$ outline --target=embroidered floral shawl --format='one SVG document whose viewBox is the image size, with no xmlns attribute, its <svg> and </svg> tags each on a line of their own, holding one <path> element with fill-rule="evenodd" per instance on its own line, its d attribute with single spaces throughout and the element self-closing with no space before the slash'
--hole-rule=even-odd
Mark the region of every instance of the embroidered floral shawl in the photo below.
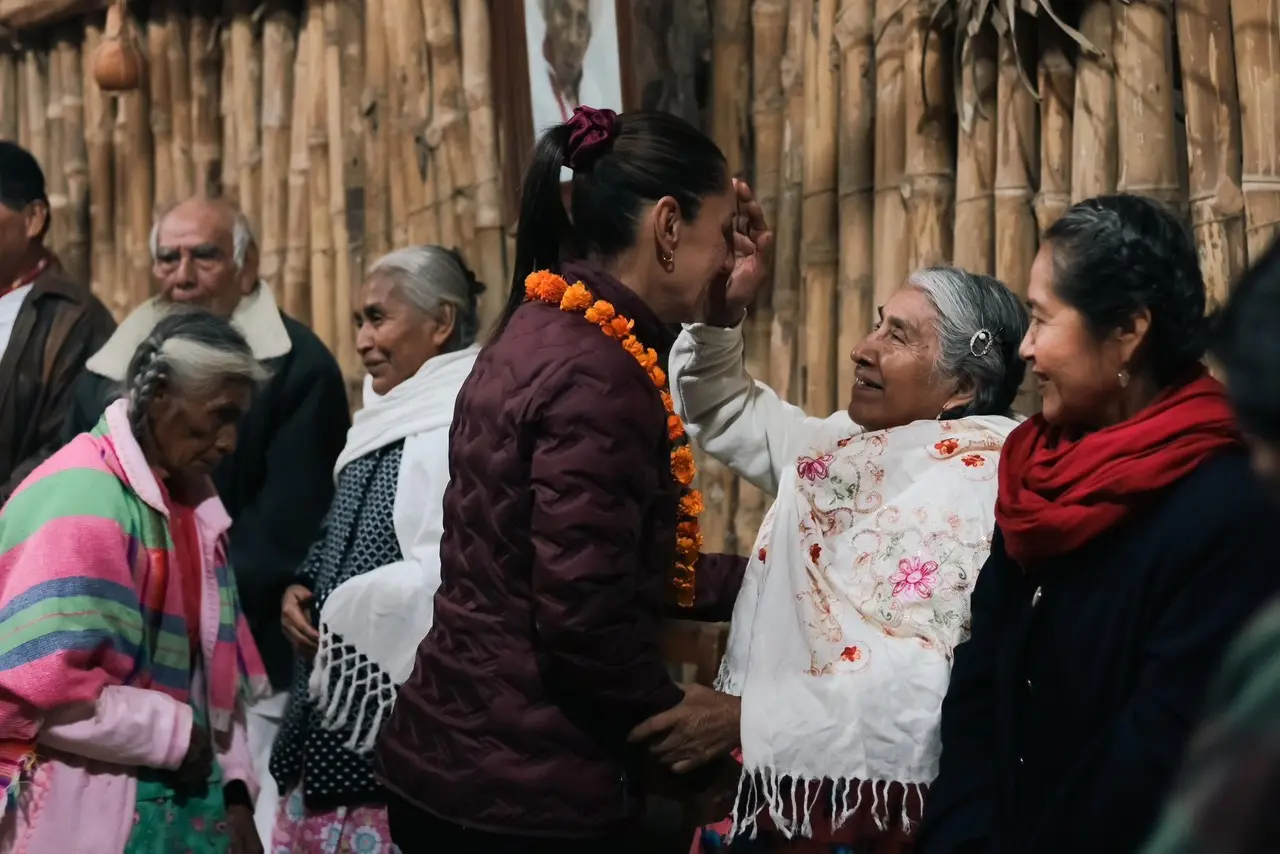
<svg viewBox="0 0 1280 854">
<path fill-rule="evenodd" d="M 1007 418 L 979 417 L 948 421 L 922 421 L 889 430 L 850 435 L 829 446 L 812 448 L 783 473 L 777 498 L 761 527 L 734 612 L 729 646 L 716 687 L 742 698 L 741 736 L 744 771 L 735 808 L 735 834 L 751 829 L 762 808 L 786 834 L 810 835 L 812 810 L 825 782 L 832 784 L 832 817 L 838 827 L 859 808 L 870 783 L 873 814 L 880 823 L 888 818 L 884 794 L 891 782 L 925 787 L 939 771 L 941 704 L 948 685 L 953 649 L 969 633 L 969 593 L 990 549 L 1000 449 L 1016 422 Z"/>
</svg>

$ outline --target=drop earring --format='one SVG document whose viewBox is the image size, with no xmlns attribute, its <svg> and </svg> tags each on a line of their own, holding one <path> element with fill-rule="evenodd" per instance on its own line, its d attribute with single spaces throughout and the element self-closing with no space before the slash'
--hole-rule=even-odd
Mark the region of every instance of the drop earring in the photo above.
<svg viewBox="0 0 1280 854">
<path fill-rule="evenodd" d="M 1123 389 L 1128 387 L 1131 378 L 1130 373 L 1125 369 L 1121 369 L 1118 373 L 1117 378 L 1118 376 L 1119 386 Z"/>
<path fill-rule="evenodd" d="M 663 266 L 668 272 L 672 272 L 674 267 L 674 251 L 670 252 L 666 252 L 661 255 L 661 262 Z"/>
</svg>

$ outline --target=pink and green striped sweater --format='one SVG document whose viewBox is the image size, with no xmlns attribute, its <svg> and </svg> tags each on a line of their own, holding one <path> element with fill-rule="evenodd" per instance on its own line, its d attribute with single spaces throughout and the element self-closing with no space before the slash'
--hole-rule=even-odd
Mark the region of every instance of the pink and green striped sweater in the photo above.
<svg viewBox="0 0 1280 854">
<path fill-rule="evenodd" d="M 130 432 L 123 401 L 110 408 L 92 434 L 82 434 L 42 464 L 0 509 L 0 792 L 12 797 L 23 770 L 38 760 L 37 741 L 42 720 L 56 710 L 77 703 L 95 703 L 107 686 L 129 686 L 160 691 L 184 703 L 190 700 L 192 652 L 178 583 L 170 583 L 176 560 L 162 491 Z M 215 732 L 228 733 L 239 697 L 260 696 L 266 689 L 265 673 L 237 601 L 233 574 L 226 563 L 225 514 L 210 485 L 198 504 L 197 516 L 219 515 L 225 524 L 203 525 L 201 540 L 205 578 L 201 602 L 201 621 L 207 641 L 201 655 L 208 695 L 194 700 L 206 709 Z"/>
</svg>

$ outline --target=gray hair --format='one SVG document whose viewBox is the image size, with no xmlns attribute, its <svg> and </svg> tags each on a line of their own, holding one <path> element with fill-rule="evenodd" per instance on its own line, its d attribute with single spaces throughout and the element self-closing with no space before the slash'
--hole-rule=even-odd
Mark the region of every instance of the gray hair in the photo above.
<svg viewBox="0 0 1280 854">
<path fill-rule="evenodd" d="M 390 252 L 373 263 L 368 270 L 368 276 L 388 276 L 405 299 L 422 313 L 434 313 L 445 303 L 456 307 L 454 332 L 445 349 L 452 350 L 465 348 L 475 341 L 478 329 L 477 298 L 484 288 L 456 251 L 433 245 L 408 247 Z"/>
<path fill-rule="evenodd" d="M 907 286 L 916 288 L 930 300 L 938 316 L 939 354 L 936 367 L 939 375 L 964 381 L 974 390 L 973 400 L 964 407 L 944 414 L 944 419 L 974 415 L 1007 415 L 1010 411 L 1025 373 L 1025 364 L 1017 352 L 1028 327 L 1027 312 L 1017 297 L 1001 282 L 991 277 L 948 266 L 920 268 L 908 277 Z"/>
<path fill-rule="evenodd" d="M 242 270 L 248 256 L 249 249 L 256 244 L 256 238 L 253 233 L 248 218 L 241 212 L 234 209 L 232 230 L 233 246 L 233 261 L 237 270 Z M 159 229 L 165 217 L 172 207 L 155 218 L 149 237 L 149 249 L 152 261 L 155 262 L 159 253 Z"/>
<path fill-rule="evenodd" d="M 139 440 L 149 431 L 147 415 L 156 395 L 164 389 L 172 389 L 178 394 L 198 397 L 212 394 L 227 381 L 243 381 L 258 389 L 268 379 L 269 373 L 254 356 L 244 337 L 225 319 L 207 312 L 183 307 L 173 310 L 157 323 L 150 334 L 136 349 L 128 367 L 124 383 L 124 393 L 129 401 L 130 424 Z"/>
</svg>

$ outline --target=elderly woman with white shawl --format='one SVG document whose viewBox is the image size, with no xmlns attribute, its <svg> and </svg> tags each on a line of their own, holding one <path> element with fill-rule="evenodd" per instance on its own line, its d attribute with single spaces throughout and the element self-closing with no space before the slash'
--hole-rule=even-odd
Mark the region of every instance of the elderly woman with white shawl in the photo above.
<svg viewBox="0 0 1280 854">
<path fill-rule="evenodd" d="M 375 737 L 412 665 L 417 645 L 431 627 L 433 598 L 440 581 L 439 549 L 443 494 L 448 481 L 448 436 L 457 394 L 476 358 L 476 302 L 482 287 L 457 253 L 430 245 L 394 251 L 372 265 L 356 305 L 357 348 L 367 371 L 363 408 L 357 412 L 335 467 L 336 493 L 319 538 L 283 599 L 283 627 L 300 657 L 281 733 L 273 749 L 270 770 L 283 795 L 270 845 L 271 852 L 394 851 L 387 824 L 384 793 L 373 777 L 371 752 Z"/>
<path fill-rule="evenodd" d="M 1025 371 L 1016 351 L 1027 327 L 1026 314 L 1016 297 L 997 280 L 947 267 L 920 269 L 881 307 L 875 329 L 852 350 L 853 384 L 848 412 L 811 418 L 745 372 L 740 317 L 751 294 L 715 293 L 707 323 L 686 326 L 669 357 L 674 403 L 694 441 L 745 479 L 776 498 L 758 534 L 733 614 L 729 644 L 716 687 L 723 697 L 719 714 L 681 718 L 678 709 L 656 716 L 632 734 L 675 771 L 685 771 L 739 746 L 743 770 L 730 820 L 701 832 L 693 850 L 902 852 L 909 851 L 928 785 L 938 772 L 940 707 L 947 689 L 953 649 L 968 633 L 970 591 L 990 548 L 999 456 L 1005 437 L 1017 425 L 1010 411 Z"/>
</svg>

